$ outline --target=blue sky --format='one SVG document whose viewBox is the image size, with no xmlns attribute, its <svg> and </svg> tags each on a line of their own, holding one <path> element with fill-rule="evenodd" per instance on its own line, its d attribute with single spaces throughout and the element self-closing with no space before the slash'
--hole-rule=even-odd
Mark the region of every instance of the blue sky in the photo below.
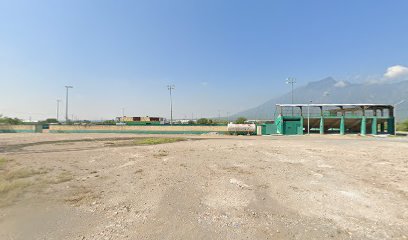
<svg viewBox="0 0 408 240">
<path fill-rule="evenodd" d="M 335 1 L 317 0 L 247 1 L 229 0 L 183 1 L 179 0 L 157 1 L 108 1 L 94 0 L 39 1 L 0 0 L 0 113 L 10 116 L 38 119 L 55 116 L 56 99 L 65 99 L 65 85 L 73 85 L 70 101 L 70 112 L 80 119 L 109 119 L 121 114 L 121 107 L 125 108 L 126 115 L 169 116 L 169 98 L 166 85 L 173 82 L 176 86 L 174 93 L 174 111 L 177 118 L 196 116 L 217 116 L 220 110 L 222 115 L 235 113 L 260 104 L 273 97 L 290 90 L 284 81 L 288 76 L 296 77 L 299 86 L 332 75 L 336 80 L 363 81 L 382 76 L 388 67 L 397 65 L 408 66 L 408 45 L 408 1 L 367 1 L 343 0 Z"/>
</svg>

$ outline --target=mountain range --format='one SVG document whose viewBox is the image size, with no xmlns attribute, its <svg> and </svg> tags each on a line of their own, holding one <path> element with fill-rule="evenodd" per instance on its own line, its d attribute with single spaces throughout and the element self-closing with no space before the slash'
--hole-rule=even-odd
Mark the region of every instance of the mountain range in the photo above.
<svg viewBox="0 0 408 240">
<path fill-rule="evenodd" d="M 404 81 L 387 83 L 382 82 L 374 83 L 352 83 L 344 81 L 338 81 L 331 77 L 328 77 L 321 80 L 308 83 L 307 85 L 294 89 L 294 103 L 307 103 L 311 101 L 314 103 L 337 103 L 341 104 L 351 103 L 395 104 L 406 99 L 406 101 L 397 106 L 397 119 L 400 120 L 408 118 L 408 81 Z M 235 118 L 242 116 L 251 119 L 273 119 L 276 107 L 276 104 L 280 104 L 291 103 L 291 91 L 280 96 L 273 98 L 266 102 L 258 106 L 235 114 L 230 117 Z"/>
</svg>

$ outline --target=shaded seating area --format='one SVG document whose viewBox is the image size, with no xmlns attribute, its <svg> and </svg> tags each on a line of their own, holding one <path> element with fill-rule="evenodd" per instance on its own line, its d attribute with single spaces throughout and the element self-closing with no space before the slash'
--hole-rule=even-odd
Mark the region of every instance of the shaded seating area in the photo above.
<svg viewBox="0 0 408 240">
<path fill-rule="evenodd" d="M 371 134 L 375 135 L 380 134 L 395 134 L 395 125 L 394 106 L 386 104 L 277 104 L 277 114 L 275 118 L 277 133 L 287 135 L 299 135 L 307 133 L 317 133 L 324 134 L 335 133 L 343 135 L 349 133 L 357 133 L 362 135 Z"/>
</svg>

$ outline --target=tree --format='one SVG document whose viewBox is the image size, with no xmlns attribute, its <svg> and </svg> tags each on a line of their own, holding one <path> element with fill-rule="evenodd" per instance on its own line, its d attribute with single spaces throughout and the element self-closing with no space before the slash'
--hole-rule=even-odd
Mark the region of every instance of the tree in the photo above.
<svg viewBox="0 0 408 240">
<path fill-rule="evenodd" d="M 0 117 L 0 124 L 18 125 L 23 123 L 24 122 L 20 119 L 16 118 L 3 117 L 1 114 Z"/>
<path fill-rule="evenodd" d="M 237 124 L 244 124 L 247 119 L 244 117 L 240 117 L 234 122 Z"/>
<path fill-rule="evenodd" d="M 59 121 L 57 119 L 53 118 L 50 118 L 46 119 L 46 122 L 49 123 L 59 123 Z"/>
<path fill-rule="evenodd" d="M 405 121 L 398 124 L 397 126 L 397 130 L 400 131 L 408 131 L 408 120 L 405 120 Z"/>
<path fill-rule="evenodd" d="M 59 121 L 57 119 L 53 118 L 47 118 L 46 120 L 42 121 L 41 121 L 38 123 L 44 124 L 59 123 Z"/>
<path fill-rule="evenodd" d="M 218 120 L 214 122 L 217 124 L 226 124 L 224 125 L 228 124 L 228 121 L 227 120 Z"/>
<path fill-rule="evenodd" d="M 197 124 L 208 124 L 208 119 L 206 118 L 201 118 L 197 120 Z"/>
<path fill-rule="evenodd" d="M 102 122 L 102 125 L 114 125 L 117 123 L 113 120 L 106 120 Z"/>
</svg>

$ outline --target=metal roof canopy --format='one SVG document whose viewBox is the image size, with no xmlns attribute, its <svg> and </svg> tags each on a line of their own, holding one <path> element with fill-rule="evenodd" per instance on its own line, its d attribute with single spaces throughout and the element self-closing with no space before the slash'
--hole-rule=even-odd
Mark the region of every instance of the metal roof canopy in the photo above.
<svg viewBox="0 0 408 240">
<path fill-rule="evenodd" d="M 363 104 L 360 103 L 356 104 L 276 104 L 276 106 L 283 107 L 325 107 L 376 107 L 393 108 L 393 105 L 387 104 Z"/>
<path fill-rule="evenodd" d="M 368 110 L 370 111 L 371 110 L 375 112 L 378 110 L 382 110 L 386 109 L 388 110 L 390 115 L 394 117 L 394 106 L 389 104 L 370 104 L 372 103 L 365 104 L 361 103 L 357 103 L 355 104 L 276 104 L 276 105 L 280 110 L 280 111 L 285 107 L 289 107 L 293 108 L 298 107 L 302 108 L 305 107 L 317 107 L 321 108 L 321 110 L 326 107 L 333 108 L 331 109 L 325 109 L 325 111 L 328 111 L 332 113 L 340 112 L 359 111 L 363 110 L 363 115 L 365 114 L 364 112 Z"/>
</svg>

